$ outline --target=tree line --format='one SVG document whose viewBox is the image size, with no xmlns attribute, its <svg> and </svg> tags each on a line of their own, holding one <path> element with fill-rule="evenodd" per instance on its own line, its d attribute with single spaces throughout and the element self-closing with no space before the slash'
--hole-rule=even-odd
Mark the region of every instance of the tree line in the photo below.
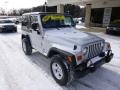
<svg viewBox="0 0 120 90">
<path fill-rule="evenodd" d="M 20 9 L 18 10 L 14 9 L 10 10 L 7 14 L 3 8 L 0 9 L 0 15 L 16 16 L 20 16 L 24 13 L 33 12 L 46 12 L 44 11 L 51 12 L 57 12 L 57 6 L 54 6 L 50 7 L 46 6 L 42 5 L 44 6 L 39 6 L 31 8 L 25 9 Z M 64 4 L 64 13 L 68 13 L 74 17 L 78 17 L 82 16 L 83 18 L 84 14 L 84 9 L 82 8 L 80 8 L 80 6 L 70 4 L 66 4 L 65 6 Z"/>
</svg>

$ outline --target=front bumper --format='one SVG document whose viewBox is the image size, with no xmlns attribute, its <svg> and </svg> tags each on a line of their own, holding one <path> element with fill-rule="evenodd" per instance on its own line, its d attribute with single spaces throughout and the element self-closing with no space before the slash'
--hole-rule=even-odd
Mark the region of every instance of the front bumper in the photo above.
<svg viewBox="0 0 120 90">
<path fill-rule="evenodd" d="M 88 63 L 90 60 L 87 61 L 80 64 L 79 66 L 72 68 L 73 73 L 74 72 L 73 76 L 75 77 L 73 78 L 78 78 L 83 77 L 89 73 L 92 72 L 96 71 L 97 68 L 106 63 L 110 62 L 114 55 L 111 51 L 108 51 L 106 55 L 102 58 L 94 63 L 89 64 L 89 65 L 88 67 Z"/>
</svg>

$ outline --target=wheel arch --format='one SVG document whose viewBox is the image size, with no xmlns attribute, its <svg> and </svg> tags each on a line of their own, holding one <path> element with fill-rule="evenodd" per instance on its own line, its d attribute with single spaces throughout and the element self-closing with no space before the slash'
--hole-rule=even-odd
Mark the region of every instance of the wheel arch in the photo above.
<svg viewBox="0 0 120 90">
<path fill-rule="evenodd" d="M 53 49 L 52 47 L 48 53 L 47 57 L 50 58 L 53 56 L 58 54 L 61 55 L 62 58 L 64 58 L 64 62 L 65 62 L 73 66 L 76 65 L 76 60 L 74 55 L 68 52 L 61 50 L 57 48 L 53 47 Z M 73 58 L 72 62 L 68 62 L 67 59 L 68 56 L 72 56 L 72 60 Z"/>
<path fill-rule="evenodd" d="M 29 35 L 26 35 L 22 34 L 21 39 L 22 39 L 26 38 L 29 42 L 32 48 L 32 46 L 31 41 Z"/>
<path fill-rule="evenodd" d="M 21 37 L 21 39 L 26 38 L 26 35 L 22 34 Z"/>
<path fill-rule="evenodd" d="M 71 56 L 72 54 L 68 52 L 61 50 L 55 47 L 52 47 L 49 51 L 47 55 L 47 57 L 51 58 L 53 55 L 59 54 L 63 56 Z"/>
</svg>

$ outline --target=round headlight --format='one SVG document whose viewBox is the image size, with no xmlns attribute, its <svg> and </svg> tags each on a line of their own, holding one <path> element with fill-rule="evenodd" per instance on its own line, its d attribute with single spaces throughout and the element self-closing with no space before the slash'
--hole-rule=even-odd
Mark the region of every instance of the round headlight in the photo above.
<svg viewBox="0 0 120 90">
<path fill-rule="evenodd" d="M 82 52 L 84 53 L 82 54 L 86 54 L 88 50 L 87 46 L 86 48 L 84 48 Z"/>
</svg>

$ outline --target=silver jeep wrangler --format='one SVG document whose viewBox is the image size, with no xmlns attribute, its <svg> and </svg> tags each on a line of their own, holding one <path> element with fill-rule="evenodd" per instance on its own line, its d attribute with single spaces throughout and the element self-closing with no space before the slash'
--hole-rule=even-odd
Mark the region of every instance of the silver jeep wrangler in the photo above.
<svg viewBox="0 0 120 90">
<path fill-rule="evenodd" d="M 57 83 L 59 83 L 61 85 L 65 85 L 69 82 L 76 78 L 82 77 L 86 75 L 90 72 L 91 72 L 95 71 L 97 67 L 101 66 L 102 64 L 110 62 L 113 56 L 113 52 L 112 54 L 110 43 L 106 42 L 105 41 L 105 40 L 101 38 L 91 34 L 79 31 L 75 29 L 75 24 L 71 16 L 70 15 L 66 15 L 55 13 L 49 13 L 35 12 L 33 13 L 29 13 L 23 14 L 22 19 L 23 19 L 22 24 L 22 48 L 26 55 L 31 55 L 32 53 L 32 49 L 36 49 L 37 50 L 44 55 L 51 59 L 50 69 L 53 77 Z"/>
</svg>

